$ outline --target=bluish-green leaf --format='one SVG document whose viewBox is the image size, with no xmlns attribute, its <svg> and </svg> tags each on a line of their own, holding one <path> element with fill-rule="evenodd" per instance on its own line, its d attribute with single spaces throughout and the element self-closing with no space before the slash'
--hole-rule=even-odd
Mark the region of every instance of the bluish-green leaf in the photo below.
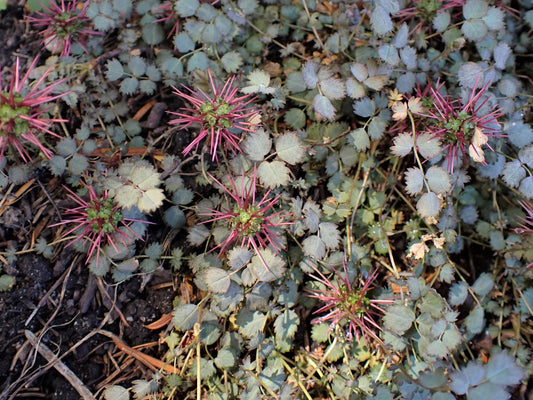
<svg viewBox="0 0 533 400">
<path fill-rule="evenodd" d="M 107 65 L 107 70 L 106 75 L 108 79 L 112 81 L 120 79 L 124 74 L 124 70 L 122 64 L 116 59 L 112 59 L 107 62 L 106 67 Z"/>
<path fill-rule="evenodd" d="M 305 149 L 301 141 L 299 136 L 294 132 L 289 132 L 285 134 L 278 137 L 275 142 L 276 152 L 278 156 L 284 161 L 292 165 L 296 164 L 302 161 L 305 155 Z"/>
<path fill-rule="evenodd" d="M 483 329 L 485 325 L 484 312 L 483 308 L 477 307 L 471 311 L 469 315 L 465 319 L 465 324 L 467 331 L 471 334 L 476 334 L 480 333 Z"/>
<path fill-rule="evenodd" d="M 415 319 L 415 315 L 413 311 L 406 306 L 398 305 L 394 305 L 388 308 L 383 318 L 384 327 L 389 330 L 399 335 L 403 335 L 411 326 Z"/>
<path fill-rule="evenodd" d="M 186 331 L 192 329 L 195 323 L 198 322 L 199 314 L 198 306 L 194 304 L 187 304 L 176 307 L 173 313 L 173 323 L 176 329 L 180 331 Z"/>
<path fill-rule="evenodd" d="M 292 338 L 296 332 L 299 324 L 300 320 L 297 314 L 293 310 L 287 309 L 278 316 L 274 322 L 274 329 L 276 334 L 276 338 Z"/>
<path fill-rule="evenodd" d="M 487 364 L 486 377 L 491 383 L 499 385 L 517 385 L 525 376 L 524 370 L 516 365 L 515 359 L 511 356 L 505 351 L 500 351 L 493 355 Z"/>
<path fill-rule="evenodd" d="M 258 311 L 252 312 L 246 308 L 242 308 L 239 312 L 235 320 L 238 327 L 239 331 L 244 337 L 249 338 L 253 336 L 257 333 L 263 330 L 266 320 L 266 315 Z"/>
</svg>

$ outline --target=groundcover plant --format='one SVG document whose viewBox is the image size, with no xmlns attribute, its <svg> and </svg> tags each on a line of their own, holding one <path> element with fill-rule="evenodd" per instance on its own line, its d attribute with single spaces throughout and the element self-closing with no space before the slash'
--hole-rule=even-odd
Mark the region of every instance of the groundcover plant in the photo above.
<svg viewBox="0 0 533 400">
<path fill-rule="evenodd" d="M 7 291 L 19 285 L 9 267 L 23 254 L 35 252 L 55 263 L 63 249 L 76 253 L 75 262 L 106 288 L 139 281 L 143 291 L 154 290 L 145 284 L 159 271 L 170 271 L 175 289 L 172 314 L 160 315 L 145 329 L 160 330 L 160 349 L 148 357 L 139 350 L 129 352 L 147 367 L 131 373 L 110 368 L 106 387 L 89 387 L 97 397 L 107 399 L 366 399 L 501 400 L 531 395 L 533 312 L 533 76 L 533 0 L 359 0 L 355 1 L 273 0 L 86 0 L 42 0 L 26 4 L 24 22 L 37 34 L 35 53 L 4 68 L 0 88 L 0 186 L 4 192 L 0 208 L 14 204 L 9 194 L 37 180 L 49 199 L 50 221 L 26 241 L 3 241 L 0 290 Z M 41 182 L 58 182 L 49 192 Z M 131 328 L 121 319 L 120 331 Z"/>
</svg>

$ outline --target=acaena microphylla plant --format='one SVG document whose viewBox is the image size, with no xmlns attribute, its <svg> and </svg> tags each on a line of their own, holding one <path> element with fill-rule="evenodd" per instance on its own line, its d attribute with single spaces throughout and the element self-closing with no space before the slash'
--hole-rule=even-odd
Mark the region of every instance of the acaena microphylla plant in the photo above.
<svg viewBox="0 0 533 400">
<path fill-rule="evenodd" d="M 60 222 L 50 226 L 69 225 L 73 225 L 73 227 L 63 234 L 63 238 L 75 233 L 76 237 L 66 246 L 69 246 L 80 241 L 84 242 L 88 244 L 87 256 L 86 263 L 88 263 L 93 255 L 95 255 L 97 265 L 102 246 L 110 245 L 117 251 L 117 244 L 120 243 L 127 247 L 130 244 L 136 239 L 142 239 L 129 226 L 129 222 L 137 222 L 148 223 L 150 222 L 131 219 L 124 217 L 121 211 L 121 207 L 116 204 L 114 200 L 108 197 L 108 190 L 103 190 L 100 195 L 92 184 L 90 185 L 80 181 L 83 186 L 87 189 L 89 197 L 87 201 L 68 188 L 64 187 L 68 192 L 67 197 L 76 203 L 76 207 L 67 209 L 65 213 L 68 217 Z"/>
<path fill-rule="evenodd" d="M 44 9 L 44 11 L 38 11 L 32 16 L 27 16 L 27 21 L 38 27 L 46 28 L 40 33 L 44 37 L 42 41 L 43 46 L 53 53 L 60 53 L 61 56 L 66 56 L 70 54 L 71 47 L 72 43 L 77 43 L 84 51 L 88 53 L 85 43 L 86 38 L 91 35 L 100 35 L 103 33 L 90 29 L 90 19 L 85 15 L 90 2 L 88 0 L 83 3 L 79 3 L 75 1 L 61 0 L 60 6 L 54 1 L 50 1 L 45 4 L 38 0 L 36 0 Z"/>
<path fill-rule="evenodd" d="M 430 89 L 430 99 L 434 102 L 424 112 L 414 113 L 426 118 L 426 130 L 440 140 L 445 154 L 445 161 L 449 171 L 453 172 L 455 163 L 462 159 L 468 166 L 468 153 L 475 162 L 485 163 L 483 144 L 492 149 L 488 143 L 489 136 L 501 137 L 498 119 L 502 114 L 500 108 L 494 108 L 488 113 L 482 115 L 481 110 L 488 100 L 487 96 L 483 98 L 488 85 L 486 85 L 476 92 L 477 80 L 466 104 L 462 104 L 461 100 L 439 93 L 445 83 L 437 83 L 436 87 Z"/>
<path fill-rule="evenodd" d="M 53 67 L 49 68 L 38 80 L 29 87 L 29 77 L 36 64 L 37 58 L 33 61 L 25 74 L 21 77 L 20 72 L 20 61 L 17 57 L 8 87 L 3 85 L 0 78 L 0 159 L 3 157 L 6 147 L 13 146 L 24 162 L 30 162 L 31 158 L 25 146 L 30 143 L 40 149 L 47 158 L 51 158 L 53 153 L 40 141 L 39 136 L 44 133 L 57 137 L 59 136 L 50 130 L 53 123 L 67 121 L 62 119 L 47 117 L 47 112 L 53 108 L 53 104 L 49 106 L 45 105 L 69 93 L 68 92 L 52 95 L 53 90 L 64 81 L 60 80 L 44 86 L 45 80 Z"/>
<path fill-rule="evenodd" d="M 526 214 L 525 217 L 520 217 L 521 222 L 519 225 L 519 227 L 514 229 L 515 232 L 522 235 L 533 235 L 533 204 L 527 200 L 523 200 L 518 202 L 522 207 Z M 527 265 L 527 268 L 533 266 L 533 262 Z"/>
<path fill-rule="evenodd" d="M 346 334 L 347 339 L 354 337 L 358 340 L 362 337 L 366 340 L 372 338 L 382 343 L 376 332 L 382 330 L 376 321 L 377 317 L 385 312 L 380 305 L 393 304 L 393 299 L 374 299 L 370 297 L 370 292 L 373 288 L 372 284 L 379 274 L 377 269 L 370 273 L 366 278 L 354 283 L 350 282 L 345 262 L 343 263 L 344 275 L 332 267 L 334 274 L 332 278 L 327 277 L 315 267 L 311 265 L 318 276 L 310 275 L 324 285 L 325 289 L 315 289 L 308 296 L 317 299 L 322 305 L 313 314 L 325 314 L 313 320 L 312 324 L 325 323 L 330 323 L 330 331 L 337 327 L 344 328 L 347 323 Z"/>
<path fill-rule="evenodd" d="M 259 117 L 259 112 L 249 105 L 254 99 L 248 95 L 237 96 L 238 88 L 234 86 L 235 75 L 228 79 L 224 85 L 216 85 L 209 70 L 208 72 L 209 80 L 213 94 L 211 96 L 200 89 L 196 92 L 185 86 L 184 87 L 190 94 L 183 92 L 174 87 L 174 93 L 190 103 L 192 107 L 181 108 L 180 112 L 168 112 L 179 117 L 168 123 L 180 125 L 182 129 L 192 125 L 197 125 L 201 128 L 198 135 L 183 151 L 184 156 L 195 149 L 205 140 L 213 161 L 218 161 L 217 151 L 220 147 L 225 154 L 229 151 L 240 152 L 238 131 L 252 132 L 258 124 L 254 121 Z"/>
<path fill-rule="evenodd" d="M 270 189 L 258 200 L 256 181 L 257 183 L 256 169 L 254 168 L 251 179 L 247 180 L 243 172 L 239 186 L 233 177 L 229 176 L 231 186 L 229 189 L 211 175 L 209 176 L 231 197 L 227 206 L 222 206 L 220 210 L 211 209 L 208 213 L 200 214 L 211 218 L 201 223 L 218 222 L 226 223 L 230 230 L 229 236 L 214 249 L 220 249 L 220 255 L 224 254 L 231 246 L 252 247 L 264 265 L 265 263 L 259 251 L 260 248 L 266 248 L 270 245 L 277 253 L 284 248 L 276 230 L 292 224 L 292 222 L 283 220 L 288 218 L 292 215 L 283 210 L 274 212 L 274 208 L 278 203 L 281 195 L 275 196 L 270 196 Z"/>
</svg>

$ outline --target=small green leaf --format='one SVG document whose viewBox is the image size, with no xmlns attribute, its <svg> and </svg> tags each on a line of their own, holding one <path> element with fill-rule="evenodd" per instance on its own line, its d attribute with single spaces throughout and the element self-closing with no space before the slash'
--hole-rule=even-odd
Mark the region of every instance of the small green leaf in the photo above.
<svg viewBox="0 0 533 400">
<path fill-rule="evenodd" d="M 219 368 L 224 369 L 228 369 L 234 367 L 236 362 L 236 358 L 234 353 L 229 349 L 224 348 L 219 351 L 216 358 L 214 360 L 215 365 Z"/>
<path fill-rule="evenodd" d="M 195 323 L 198 322 L 199 314 L 198 306 L 195 304 L 187 304 L 176 307 L 173 312 L 173 323 L 176 329 L 180 331 L 186 331 L 192 329 Z"/>
<path fill-rule="evenodd" d="M 239 332 L 246 338 L 250 338 L 259 332 L 263 330 L 266 320 L 266 315 L 258 311 L 252 312 L 246 308 L 242 308 L 236 318 L 236 323 L 239 328 Z"/>
<path fill-rule="evenodd" d="M 275 160 L 271 162 L 267 161 L 262 162 L 257 169 L 257 174 L 262 183 L 268 188 L 272 189 L 279 186 L 283 186 L 288 184 L 290 179 L 289 173 L 290 172 L 283 162 Z"/>
<path fill-rule="evenodd" d="M 258 130 L 247 135 L 243 145 L 244 150 L 252 161 L 262 161 L 267 153 L 269 153 L 272 145 L 272 141 L 267 133 L 264 129 L 260 128 Z"/>
<path fill-rule="evenodd" d="M 480 333 L 483 329 L 485 325 L 484 315 L 484 311 L 482 307 L 477 307 L 471 311 L 469 315 L 465 319 L 465 325 L 468 333 L 472 334 L 476 334 Z"/>
<path fill-rule="evenodd" d="M 312 325 L 311 336 L 312 340 L 317 342 L 322 343 L 326 342 L 330 337 L 331 332 L 330 325 L 326 323 L 318 323 L 320 324 L 316 324 Z"/>
<path fill-rule="evenodd" d="M 326 247 L 323 241 L 316 235 L 311 235 L 305 239 L 302 243 L 304 255 L 311 257 L 317 260 L 321 260 L 325 257 L 326 253 Z"/>
<path fill-rule="evenodd" d="M 124 75 L 124 70 L 122 64 L 117 59 L 113 59 L 108 61 L 106 65 L 107 67 L 107 71 L 106 75 L 108 79 L 112 81 L 117 80 L 123 77 Z"/>
<path fill-rule="evenodd" d="M 292 165 L 296 164 L 302 161 L 305 156 L 305 150 L 298 135 L 294 132 L 289 132 L 277 138 L 275 143 L 277 155 L 284 161 Z"/>
<path fill-rule="evenodd" d="M 224 54 L 221 59 L 222 64 L 227 73 L 237 73 L 241 66 L 242 66 L 243 62 L 242 56 L 236 51 L 231 51 Z"/>
<path fill-rule="evenodd" d="M 498 352 L 492 356 L 487 365 L 486 377 L 491 383 L 499 385 L 517 385 L 525 376 L 524 370 L 516 365 L 514 358 L 508 354 L 505 350 Z"/>
<path fill-rule="evenodd" d="M 10 275 L 4 274 L 0 276 L 0 292 L 7 291 L 11 289 L 14 285 L 16 280 L 14 279 L 16 278 Z"/>
<path fill-rule="evenodd" d="M 210 267 L 202 270 L 200 279 L 202 279 L 206 284 L 210 291 L 214 293 L 222 294 L 226 293 L 230 285 L 230 277 L 228 273 L 224 270 L 220 268 Z"/>
<path fill-rule="evenodd" d="M 276 334 L 276 338 L 292 338 L 296 332 L 299 324 L 300 320 L 297 314 L 293 310 L 287 309 L 278 316 L 274 322 L 274 329 Z"/>
<path fill-rule="evenodd" d="M 405 306 L 399 305 L 394 305 L 388 308 L 383 318 L 384 326 L 387 329 L 399 335 L 403 335 L 411 326 L 415 319 L 415 315 L 413 311 L 409 308 Z"/>
<path fill-rule="evenodd" d="M 436 194 L 432 192 L 424 193 L 418 201 L 417 204 L 417 210 L 422 218 L 427 218 L 436 217 L 439 215 L 442 205 L 442 201 L 438 198 Z"/>
<path fill-rule="evenodd" d="M 248 267 L 250 271 L 256 278 L 258 280 L 262 282 L 268 282 L 276 280 L 282 277 L 285 270 L 285 260 L 266 247 L 265 249 L 259 249 L 259 254 L 254 255 L 250 264 Z"/>
<path fill-rule="evenodd" d="M 129 400 L 130 398 L 129 391 L 123 387 L 118 385 L 112 385 L 114 386 L 109 386 L 105 389 L 103 393 L 105 400 Z"/>
</svg>

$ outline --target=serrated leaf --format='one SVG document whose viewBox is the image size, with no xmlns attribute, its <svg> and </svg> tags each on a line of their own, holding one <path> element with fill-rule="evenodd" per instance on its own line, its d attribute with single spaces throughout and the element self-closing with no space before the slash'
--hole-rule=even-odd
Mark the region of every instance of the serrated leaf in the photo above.
<svg viewBox="0 0 533 400">
<path fill-rule="evenodd" d="M 274 93 L 276 89 L 269 87 L 270 83 L 270 76 L 267 71 L 259 70 L 253 70 L 247 77 L 249 84 L 248 86 L 242 88 L 241 92 L 246 94 L 257 93 L 270 94 Z"/>
<path fill-rule="evenodd" d="M 253 255 L 253 253 L 245 247 L 236 247 L 232 249 L 227 253 L 228 263 L 232 268 L 234 270 L 238 270 L 244 266 L 249 262 Z"/>
<path fill-rule="evenodd" d="M 425 176 L 427 180 L 429 186 L 432 191 L 438 194 L 444 194 L 450 191 L 451 187 L 451 183 L 450 176 L 448 172 L 442 168 L 437 166 L 431 166 L 426 172 Z"/>
<path fill-rule="evenodd" d="M 152 393 L 156 390 L 158 385 L 155 382 L 142 379 L 137 379 L 132 382 L 133 386 L 132 385 L 132 390 L 134 393 L 134 399 L 141 399 L 145 398 L 148 394 Z"/>
<path fill-rule="evenodd" d="M 389 330 L 398 335 L 402 335 L 410 328 L 412 324 L 415 319 L 415 315 L 413 311 L 409 308 L 405 306 L 399 305 L 394 305 L 388 308 L 383 318 L 384 327 Z"/>
<path fill-rule="evenodd" d="M 417 167 L 411 167 L 406 171 L 405 175 L 406 189 L 407 193 L 411 195 L 415 195 L 421 193 L 423 188 L 424 182 L 424 173 Z"/>
<path fill-rule="evenodd" d="M 455 270 L 452 264 L 450 263 L 446 263 L 448 264 L 443 265 L 440 271 L 439 278 L 443 281 L 447 283 L 451 283 L 455 279 L 454 274 L 455 276 Z"/>
<path fill-rule="evenodd" d="M 341 237 L 336 224 L 329 222 L 321 222 L 319 225 L 319 234 L 320 238 L 323 242 L 327 249 L 334 250 L 338 248 L 341 238 Z"/>
<path fill-rule="evenodd" d="M 367 66 L 362 63 L 358 62 L 351 65 L 350 70 L 353 76 L 360 82 L 362 82 L 368 78 L 368 70 Z"/>
<path fill-rule="evenodd" d="M 158 188 L 150 189 L 142 192 L 142 194 L 139 199 L 136 205 L 138 209 L 142 212 L 146 212 L 148 213 L 154 211 L 162 205 L 165 197 L 163 190 Z"/>
<path fill-rule="evenodd" d="M 111 265 L 109 259 L 101 254 L 100 254 L 97 262 L 97 258 L 98 257 L 94 256 L 90 259 L 88 266 L 90 271 L 95 275 L 99 277 L 100 277 L 104 276 L 108 271 L 109 273 L 110 265 Z"/>
<path fill-rule="evenodd" d="M 424 193 L 418 201 L 417 204 L 417 210 L 421 217 L 426 218 L 436 218 L 439 214 L 442 206 L 442 202 L 435 193 L 431 192 L 427 193 Z"/>
<path fill-rule="evenodd" d="M 477 64 L 473 62 L 466 62 L 459 67 L 457 74 L 461 86 L 472 89 L 475 87 L 482 87 L 484 80 L 484 75 L 483 68 Z"/>
<path fill-rule="evenodd" d="M 497 31 L 505 29 L 505 25 L 504 20 L 505 16 L 504 13 L 500 7 L 495 7 L 491 6 L 488 11 L 486 15 L 482 17 L 483 22 L 486 24 L 489 29 L 493 31 Z"/>
<path fill-rule="evenodd" d="M 473 310 L 470 313 L 465 319 L 465 325 L 468 333 L 472 334 L 476 334 L 480 333 L 483 329 L 485 325 L 484 312 L 483 308 L 478 307 Z"/>
<path fill-rule="evenodd" d="M 179 13 L 181 17 L 185 18 L 186 17 L 190 17 L 194 15 L 200 4 L 198 0 L 178 0 L 174 5 L 174 10 L 178 12 Z"/>
<path fill-rule="evenodd" d="M 502 172 L 503 180 L 510 186 L 515 188 L 518 187 L 522 179 L 526 176 L 526 172 L 522 165 L 522 163 L 518 160 L 512 160 L 514 161 L 507 162 L 503 168 Z"/>
<path fill-rule="evenodd" d="M 231 51 L 224 54 L 221 59 L 221 62 L 226 72 L 230 73 L 234 73 L 238 71 L 242 65 L 243 64 L 243 60 L 241 54 L 236 51 Z"/>
<path fill-rule="evenodd" d="M 374 115 L 376 111 L 375 103 L 370 99 L 370 98 L 366 97 L 362 99 L 355 102 L 353 107 L 355 114 L 366 118 L 370 117 Z"/>
<path fill-rule="evenodd" d="M 353 140 L 353 144 L 356 149 L 361 152 L 366 150 L 370 148 L 370 140 L 368 135 L 364 129 L 363 128 L 359 128 L 355 130 L 350 132 L 350 135 Z"/>
<path fill-rule="evenodd" d="M 416 143 L 417 149 L 422 156 L 426 159 L 430 159 L 435 157 L 441 154 L 442 150 L 441 146 L 440 141 L 436 136 L 430 133 L 422 133 L 416 137 Z"/>
<path fill-rule="evenodd" d="M 472 288 L 476 294 L 477 294 L 482 297 L 485 296 L 490 293 L 492 289 L 494 286 L 494 281 L 490 273 L 482 273 L 476 280 L 472 286 Z"/>
<path fill-rule="evenodd" d="M 335 109 L 328 98 L 320 94 L 316 94 L 312 102 L 315 112 L 319 114 L 326 119 L 332 121 L 335 117 L 336 110 Z"/>
<path fill-rule="evenodd" d="M 259 253 L 261 257 L 257 254 L 253 256 L 252 260 L 248 268 L 258 281 L 264 282 L 268 282 L 276 280 L 282 277 L 285 270 L 285 260 L 266 247 L 265 249 L 259 249 Z"/>
<path fill-rule="evenodd" d="M 292 108 L 286 112 L 284 117 L 285 123 L 294 129 L 301 129 L 305 127 L 307 118 L 305 114 L 301 109 L 297 108 Z"/>
<path fill-rule="evenodd" d="M 142 192 L 141 192 L 134 187 L 129 185 L 125 185 L 116 189 L 115 196 L 114 198 L 121 207 L 128 209 L 136 205 L 141 196 Z"/>
<path fill-rule="evenodd" d="M 378 91 L 382 90 L 389 80 L 389 77 L 386 75 L 378 75 L 367 78 L 364 82 L 364 84 L 370 88 L 376 91 Z"/>
<path fill-rule="evenodd" d="M 461 28 L 461 30 L 467 40 L 474 41 L 479 41 L 483 40 L 486 36 L 488 32 L 488 28 L 483 20 L 473 19 L 475 20 L 469 20 L 465 21 Z"/>
<path fill-rule="evenodd" d="M 294 132 L 289 132 L 277 138 L 275 143 L 277 155 L 284 161 L 292 165 L 296 164 L 302 161 L 305 156 L 305 149 L 301 142 L 300 137 Z"/>
<path fill-rule="evenodd" d="M 451 16 L 449 12 L 447 11 L 439 11 L 433 19 L 432 23 L 434 28 L 436 32 L 443 32 L 447 29 L 449 25 L 451 20 Z"/>
<path fill-rule="evenodd" d="M 466 20 L 476 18 L 481 18 L 487 13 L 489 5 L 485 0 L 467 0 L 463 6 L 463 15 Z"/>
<path fill-rule="evenodd" d="M 490 382 L 484 382 L 478 386 L 470 389 L 468 393 L 468 400 L 508 400 L 510 397 L 509 393 L 502 386 L 494 384 Z"/>
<path fill-rule="evenodd" d="M 348 96 L 354 99 L 358 99 L 364 97 L 366 93 L 365 89 L 363 85 L 352 78 L 348 78 L 346 81 L 346 92 Z"/>
<path fill-rule="evenodd" d="M 124 74 L 124 70 L 122 64 L 117 59 L 113 59 L 109 61 L 108 61 L 106 65 L 107 67 L 107 71 L 106 75 L 108 79 L 112 81 L 120 79 Z"/>
<path fill-rule="evenodd" d="M 305 239 L 302 243 L 303 251 L 305 256 L 311 257 L 318 260 L 322 260 L 325 256 L 326 252 L 326 247 L 323 241 L 316 235 L 311 235 Z"/>
<path fill-rule="evenodd" d="M 107 386 L 103 393 L 105 400 L 129 400 L 130 398 L 129 391 L 123 387 L 119 385 L 115 385 L 111 386 Z"/>
<path fill-rule="evenodd" d="M 222 294 L 226 293 L 230 285 L 230 277 L 227 271 L 220 268 L 213 267 L 209 267 L 203 270 L 202 270 L 200 279 L 204 281 L 207 286 L 212 293 Z"/>
<path fill-rule="evenodd" d="M 374 32 L 379 36 L 385 35 L 393 30 L 393 24 L 389 14 L 384 7 L 377 5 L 372 12 L 370 20 L 371 25 Z"/>
<path fill-rule="evenodd" d="M 275 160 L 271 162 L 265 161 L 262 162 L 257 169 L 257 174 L 262 184 L 271 189 L 288 184 L 290 178 L 289 174 L 290 172 L 283 162 Z"/>
<path fill-rule="evenodd" d="M 451 380 L 449 385 L 451 390 L 457 394 L 460 395 L 466 394 L 469 388 L 476 385 L 480 383 L 483 378 L 485 374 L 485 367 L 481 365 L 476 362 L 469 362 L 467 366 L 461 370 L 453 372 L 450 375 Z"/>
<path fill-rule="evenodd" d="M 318 83 L 319 80 L 317 72 L 318 72 L 318 64 L 314 61 L 307 61 L 302 68 L 302 74 L 304 82 L 308 89 L 314 89 Z"/>
<path fill-rule="evenodd" d="M 330 77 L 320 81 L 320 87 L 322 92 L 325 96 L 331 100 L 339 100 L 345 97 L 345 86 L 343 82 L 335 77 Z"/>
<path fill-rule="evenodd" d="M 187 240 L 193 245 L 198 246 L 200 245 L 206 240 L 210 233 L 208 228 L 203 225 L 194 225 L 189 231 L 189 235 L 188 233 Z"/>
<path fill-rule="evenodd" d="M 397 48 L 392 45 L 386 44 L 381 46 L 380 46 L 378 50 L 378 53 L 381 59 L 386 63 L 394 67 L 395 67 L 400 63 L 400 59 Z"/>
<path fill-rule="evenodd" d="M 287 309 L 279 315 L 274 322 L 274 329 L 276 334 L 276 338 L 283 339 L 289 338 L 293 338 L 297 330 L 298 326 L 300 322 L 299 316 L 293 310 Z"/>
<path fill-rule="evenodd" d="M 174 44 L 177 49 L 182 53 L 186 53 L 191 51 L 195 49 L 195 44 L 194 42 L 189 35 L 185 32 L 182 32 L 174 36 Z"/>
<path fill-rule="evenodd" d="M 172 321 L 176 329 L 180 331 L 186 331 L 192 329 L 195 323 L 198 322 L 199 314 L 198 306 L 195 304 L 187 304 L 176 307 L 173 312 L 173 317 Z"/>
<path fill-rule="evenodd" d="M 140 189 L 143 190 L 154 188 L 160 184 L 159 173 L 152 167 L 141 165 L 134 165 L 126 176 L 125 173 L 125 171 L 119 168 L 119 172 L 121 175 L 125 175 L 132 183 Z"/>
<path fill-rule="evenodd" d="M 432 317 L 436 319 L 441 317 L 446 307 L 446 303 L 444 299 L 434 290 L 430 290 L 422 297 L 422 301 L 418 303 L 418 307 L 421 313 L 428 313 Z"/>
<path fill-rule="evenodd" d="M 446 346 L 442 341 L 437 339 L 429 344 L 426 349 L 426 350 L 429 355 L 433 355 L 438 357 L 441 358 L 445 358 L 448 354 L 448 350 Z"/>
<path fill-rule="evenodd" d="M 413 138 L 411 134 L 407 133 L 402 133 L 397 136 L 393 139 L 394 145 L 390 148 L 393 154 L 398 157 L 403 157 L 410 153 L 413 148 Z"/>
<path fill-rule="evenodd" d="M 243 147 L 244 150 L 252 161 L 262 161 L 264 157 L 270 150 L 272 145 L 272 141 L 269 136 L 269 135 L 264 129 L 260 128 L 255 132 L 248 134 L 244 142 Z"/>
<path fill-rule="evenodd" d="M 132 73 L 136 76 L 142 76 L 145 74 L 146 70 L 146 63 L 144 59 L 142 57 L 138 56 L 132 56 L 128 63 L 128 67 Z"/>
<path fill-rule="evenodd" d="M 239 312 L 235 320 L 239 330 L 242 336 L 246 338 L 250 338 L 260 331 L 262 331 L 266 321 L 266 315 L 258 311 L 253 311 L 253 312 L 246 308 L 242 308 Z"/>
<path fill-rule="evenodd" d="M 450 289 L 448 296 L 448 301 L 450 305 L 455 306 L 460 305 L 464 303 L 467 297 L 468 293 L 468 284 L 462 281 L 453 284 Z"/>
<path fill-rule="evenodd" d="M 493 51 L 494 58 L 496 67 L 503 70 L 504 69 L 508 59 L 512 53 L 512 51 L 510 47 L 507 43 L 503 42 L 501 42 L 497 45 L 496 45 Z"/>
<path fill-rule="evenodd" d="M 497 353 L 492 356 L 487 365 L 486 377 L 491 383 L 499 385 L 517 385 L 525 376 L 524 370 L 516 365 L 515 359 L 504 350 Z"/>
<path fill-rule="evenodd" d="M 327 341 L 330 337 L 331 336 L 331 332 L 330 325 L 325 323 L 320 323 L 318 324 L 314 324 L 312 325 L 311 336 L 312 340 L 316 342 L 323 343 Z"/>
<path fill-rule="evenodd" d="M 217 356 L 214 360 L 215 365 L 219 368 L 224 369 L 228 369 L 234 367 L 236 362 L 236 358 L 234 353 L 231 350 L 227 349 L 222 349 L 218 352 Z"/>
<path fill-rule="evenodd" d="M 129 95 L 133 94 L 137 90 L 139 86 L 139 82 L 137 78 L 133 77 L 130 77 L 123 80 L 120 86 L 120 91 L 122 94 Z"/>
</svg>

